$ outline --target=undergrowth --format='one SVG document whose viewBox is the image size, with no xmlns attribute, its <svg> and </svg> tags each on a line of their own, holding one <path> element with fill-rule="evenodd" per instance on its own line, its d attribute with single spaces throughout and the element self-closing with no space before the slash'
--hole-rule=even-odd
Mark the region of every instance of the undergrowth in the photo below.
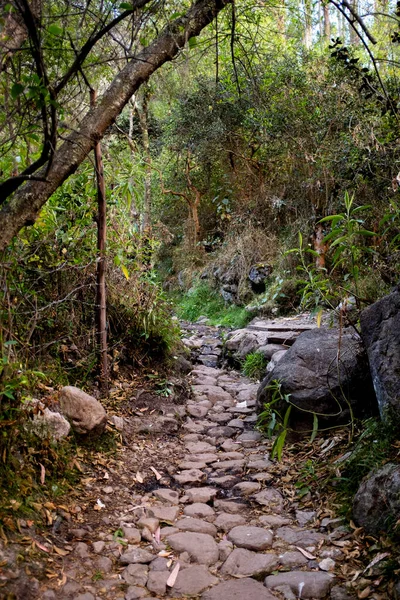
<svg viewBox="0 0 400 600">
<path fill-rule="evenodd" d="M 185 294 L 177 294 L 173 296 L 173 300 L 177 316 L 181 319 L 194 322 L 202 316 L 207 317 L 211 325 L 218 325 L 226 327 L 238 328 L 242 328 L 251 320 L 252 316 L 245 308 L 234 305 L 227 306 L 221 296 L 207 284 L 203 283 L 193 287 Z"/>
<path fill-rule="evenodd" d="M 244 375 L 252 379 L 261 380 L 265 375 L 267 363 L 268 362 L 264 356 L 264 355 L 259 352 L 254 352 L 247 355 L 244 360 L 242 366 L 242 371 Z"/>
</svg>

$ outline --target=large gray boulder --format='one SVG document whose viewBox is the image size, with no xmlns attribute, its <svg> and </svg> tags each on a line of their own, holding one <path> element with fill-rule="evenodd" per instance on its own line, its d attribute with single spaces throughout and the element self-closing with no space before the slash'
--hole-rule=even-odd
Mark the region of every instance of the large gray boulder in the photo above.
<svg viewBox="0 0 400 600">
<path fill-rule="evenodd" d="M 376 403 L 366 355 L 361 340 L 355 332 L 347 332 L 324 328 L 317 328 L 301 334 L 260 385 L 257 396 L 258 410 L 263 410 L 264 404 L 271 400 L 272 394 L 269 388 L 274 381 L 280 381 L 282 394 L 289 395 L 290 402 L 293 406 L 291 416 L 291 425 L 297 429 L 309 429 L 313 419 L 313 413 L 317 413 L 320 423 L 338 424 L 348 422 L 350 417 L 349 402 L 355 415 L 361 417 L 373 414 Z M 284 400 L 273 407 L 284 413 L 288 404 Z"/>
<path fill-rule="evenodd" d="M 59 399 L 59 404 L 62 412 L 69 421 L 75 432 L 79 434 L 85 434 L 100 435 L 104 431 L 107 421 L 107 414 L 100 402 L 80 389 L 73 386 L 66 386 L 61 389 Z"/>
<path fill-rule="evenodd" d="M 367 532 L 373 534 L 377 534 L 382 530 L 391 530 L 400 517 L 400 465 L 389 463 L 383 467 L 371 473 L 361 484 L 353 500 L 353 514 L 355 522 L 359 525 L 364 527 Z"/>
<path fill-rule="evenodd" d="M 372 379 L 381 416 L 400 416 L 400 291 L 398 287 L 395 291 L 362 311 L 360 316 L 361 334 L 367 351 Z"/>
</svg>

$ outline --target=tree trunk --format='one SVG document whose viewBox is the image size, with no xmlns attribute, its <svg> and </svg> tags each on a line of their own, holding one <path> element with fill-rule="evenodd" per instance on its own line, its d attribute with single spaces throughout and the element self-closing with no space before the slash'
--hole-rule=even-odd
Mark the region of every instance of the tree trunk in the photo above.
<svg viewBox="0 0 400 600">
<path fill-rule="evenodd" d="M 135 92 L 160 66 L 174 58 L 190 38 L 198 35 L 231 0 L 199 0 L 183 15 L 167 26 L 153 42 L 125 66 L 116 76 L 95 108 L 91 109 L 82 120 L 80 128 L 72 132 L 54 154 L 52 163 L 46 175 L 47 165 L 35 173 L 36 177 L 46 178 L 46 181 L 30 181 L 23 185 L 0 209 L 0 251 L 4 250 L 22 227 L 33 224 L 46 201 L 79 166 L 102 137 Z"/>
<path fill-rule="evenodd" d="M 305 46 L 307 50 L 311 49 L 312 43 L 312 0 L 304 0 L 304 37 L 303 41 Z"/>
<path fill-rule="evenodd" d="M 354 45 L 359 45 L 360 41 L 360 39 L 355 29 L 349 24 L 349 29 L 350 43 Z M 358 13 L 358 4 L 357 0 L 351 0 L 350 3 L 352 10 L 356 13 Z"/>
<path fill-rule="evenodd" d="M 323 19 L 324 33 L 324 37 L 325 43 L 329 43 L 330 42 L 331 32 L 331 27 L 329 9 L 329 4 L 325 2 L 323 4 Z"/>
<path fill-rule="evenodd" d="M 136 109 L 139 119 L 142 137 L 142 142 L 145 160 L 145 181 L 144 198 L 142 216 L 142 233 L 146 235 L 151 235 L 151 186 L 152 164 L 150 149 L 148 123 L 148 104 L 151 96 L 149 86 L 146 84 L 141 104 L 136 103 Z"/>
<path fill-rule="evenodd" d="M 99 142 L 94 145 L 95 167 L 97 190 L 98 213 L 97 218 L 97 254 L 96 277 L 96 333 L 99 363 L 100 383 L 100 389 L 102 394 L 106 395 L 108 391 L 108 361 L 106 299 L 106 286 L 105 275 L 106 259 L 105 255 L 106 245 L 106 194 L 104 172 L 102 158 L 101 144 Z M 96 91 L 91 88 L 90 93 L 91 106 L 95 108 L 96 100 Z"/>
</svg>

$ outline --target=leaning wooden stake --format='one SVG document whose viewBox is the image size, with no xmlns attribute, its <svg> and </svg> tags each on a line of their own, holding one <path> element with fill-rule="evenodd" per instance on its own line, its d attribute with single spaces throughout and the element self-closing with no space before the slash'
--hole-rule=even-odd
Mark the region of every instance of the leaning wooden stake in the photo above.
<svg viewBox="0 0 400 600">
<path fill-rule="evenodd" d="M 108 389 L 107 321 L 106 318 L 106 287 L 105 276 L 106 258 L 105 254 L 106 246 L 106 195 L 104 173 L 101 148 L 100 143 L 96 143 L 94 147 L 98 210 L 97 221 L 97 253 L 96 280 L 96 321 L 98 348 L 99 355 L 100 387 L 102 393 L 107 395 Z M 97 94 L 95 89 L 90 89 L 90 93 L 91 107 L 95 106 Z"/>
</svg>

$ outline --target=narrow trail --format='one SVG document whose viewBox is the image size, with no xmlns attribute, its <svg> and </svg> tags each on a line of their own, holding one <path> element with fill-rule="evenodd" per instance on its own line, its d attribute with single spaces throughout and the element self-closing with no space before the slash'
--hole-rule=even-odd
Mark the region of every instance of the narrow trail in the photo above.
<svg viewBox="0 0 400 600">
<path fill-rule="evenodd" d="M 337 565 L 345 560 L 340 539 L 345 534 L 338 521 L 301 507 L 300 503 L 287 492 L 288 468 L 270 460 L 271 443 L 255 430 L 256 417 L 255 408 L 257 385 L 233 371 L 197 364 L 189 376 L 193 392 L 186 404 L 164 414 L 147 423 L 148 433 L 137 434 L 132 443 L 121 447 L 120 456 L 97 465 L 97 476 L 84 479 L 85 490 L 70 511 L 68 526 L 59 530 L 57 543 L 65 555 L 49 559 L 47 570 L 48 582 L 39 584 L 38 597 L 44 600 L 82 600 L 156 598 L 191 598 L 205 600 L 231 600 L 318 599 L 347 600 L 355 598 L 345 590 L 343 575 L 337 578 Z M 218 336 L 209 329 L 204 328 L 195 334 L 203 339 L 203 362 L 207 362 L 207 352 L 215 358 L 218 354 Z"/>
</svg>

